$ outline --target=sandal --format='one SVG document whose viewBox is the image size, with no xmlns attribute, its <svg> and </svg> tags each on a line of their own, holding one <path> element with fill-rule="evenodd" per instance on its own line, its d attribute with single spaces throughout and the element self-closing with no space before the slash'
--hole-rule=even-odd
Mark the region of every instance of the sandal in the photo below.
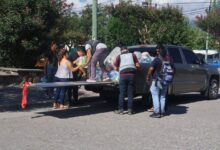
<svg viewBox="0 0 220 150">
<path fill-rule="evenodd" d="M 149 112 L 154 112 L 154 108 L 152 107 L 147 110 Z"/>
<path fill-rule="evenodd" d="M 65 109 L 69 109 L 69 106 L 67 105 L 63 105 L 61 103 L 59 108 L 63 110 Z"/>
<path fill-rule="evenodd" d="M 53 104 L 53 109 L 55 109 L 59 108 L 59 104 L 55 102 Z"/>
</svg>

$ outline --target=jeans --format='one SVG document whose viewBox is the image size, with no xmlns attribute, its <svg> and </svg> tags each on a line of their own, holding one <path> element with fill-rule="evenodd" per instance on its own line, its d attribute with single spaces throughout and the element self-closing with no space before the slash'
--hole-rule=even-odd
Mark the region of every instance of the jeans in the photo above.
<svg viewBox="0 0 220 150">
<path fill-rule="evenodd" d="M 108 54 L 108 50 L 106 49 L 96 49 L 96 50 L 92 57 L 91 62 L 91 72 L 90 79 L 91 79 L 95 80 L 96 76 L 96 67 L 98 61 L 99 63 L 99 65 L 100 67 L 104 78 L 108 77 L 107 74 L 107 70 L 105 68 L 104 61 Z"/>
<path fill-rule="evenodd" d="M 52 66 L 54 65 L 48 64 L 46 68 L 46 76 L 47 82 L 50 82 L 48 83 L 53 82 L 55 81 L 55 74 L 57 70 L 57 67 Z M 46 92 L 49 97 L 53 97 L 51 96 L 55 93 L 53 93 L 54 88 L 47 88 Z"/>
<path fill-rule="evenodd" d="M 64 104 L 65 99 L 65 95 L 68 88 L 66 87 L 58 87 L 56 90 L 54 98 L 55 102 L 58 102 L 59 100 L 60 104 Z M 56 82 L 67 82 L 70 80 L 67 78 L 56 78 Z"/>
<path fill-rule="evenodd" d="M 52 66 L 54 65 L 48 64 L 46 68 L 46 72 L 47 82 L 54 82 L 55 78 L 55 74 L 57 70 L 57 67 Z"/>
<path fill-rule="evenodd" d="M 124 103 L 124 99 L 126 95 L 126 91 L 127 92 L 128 98 L 128 109 L 132 109 L 133 104 L 133 100 L 134 86 L 134 75 L 131 75 L 127 76 L 120 76 L 119 87 L 120 92 L 119 97 L 119 105 L 118 109 L 123 109 Z"/>
<path fill-rule="evenodd" d="M 153 80 L 151 85 L 150 89 L 152 96 L 154 109 L 154 113 L 164 113 L 165 111 L 165 104 L 167 91 L 168 87 L 167 85 L 165 86 L 162 87 L 164 88 L 160 89 L 160 88 L 156 86 L 156 81 Z"/>
</svg>

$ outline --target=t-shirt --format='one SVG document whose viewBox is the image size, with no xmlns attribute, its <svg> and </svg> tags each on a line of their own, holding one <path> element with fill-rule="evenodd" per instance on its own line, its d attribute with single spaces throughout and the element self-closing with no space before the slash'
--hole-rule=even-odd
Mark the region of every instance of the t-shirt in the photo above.
<svg viewBox="0 0 220 150">
<path fill-rule="evenodd" d="M 56 52 L 52 52 L 51 50 L 49 51 L 45 54 L 45 57 L 47 57 L 50 65 L 52 65 L 56 67 L 57 67 L 58 61 L 57 53 Z"/>
<path fill-rule="evenodd" d="M 161 58 L 157 57 L 152 61 L 152 62 L 150 66 L 151 68 L 152 66 L 155 70 L 153 74 L 153 79 L 156 79 L 157 75 L 160 73 L 162 65 L 163 62 L 162 62 Z M 171 65 L 171 66 L 174 70 L 175 73 L 175 68 L 172 60 L 168 55 L 162 60 L 169 61 Z"/>
<path fill-rule="evenodd" d="M 81 66 L 86 64 L 86 56 L 81 56 L 79 57 L 75 60 L 77 65 L 77 66 Z"/>
<path fill-rule="evenodd" d="M 162 62 L 160 58 L 156 57 L 152 62 L 150 66 L 151 67 L 153 67 L 154 68 L 153 79 L 156 79 L 156 77 L 160 71 L 162 66 Z"/>
<path fill-rule="evenodd" d="M 93 55 L 96 49 L 96 45 L 97 47 L 98 43 L 101 43 L 97 40 L 90 40 L 85 43 L 88 44 L 91 46 L 92 50 L 92 53 Z"/>
<path fill-rule="evenodd" d="M 70 60 L 72 63 L 74 61 L 79 57 L 77 53 L 77 49 L 75 48 L 71 48 L 69 53 L 68 60 Z"/>
</svg>

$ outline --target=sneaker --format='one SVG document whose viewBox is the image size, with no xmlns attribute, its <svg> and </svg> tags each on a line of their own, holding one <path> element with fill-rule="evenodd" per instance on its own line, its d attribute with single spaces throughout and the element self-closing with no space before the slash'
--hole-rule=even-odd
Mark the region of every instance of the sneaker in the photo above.
<svg viewBox="0 0 220 150">
<path fill-rule="evenodd" d="M 97 82 L 96 80 L 92 79 L 87 79 L 86 82 L 94 82 L 92 83 Z"/>
<path fill-rule="evenodd" d="M 134 114 L 134 111 L 132 109 L 128 109 L 128 115 L 130 115 Z"/>
<path fill-rule="evenodd" d="M 150 117 L 155 118 L 161 118 L 160 114 L 158 113 L 154 113 L 150 115 Z"/>
<path fill-rule="evenodd" d="M 161 117 L 163 117 L 167 115 L 165 111 L 164 113 L 161 113 Z"/>
<path fill-rule="evenodd" d="M 110 78 L 106 77 L 108 78 L 105 78 L 101 81 L 110 81 Z"/>
<path fill-rule="evenodd" d="M 120 110 L 115 110 L 114 112 L 115 114 L 119 114 L 123 115 L 124 113 L 123 109 L 118 109 Z"/>
</svg>

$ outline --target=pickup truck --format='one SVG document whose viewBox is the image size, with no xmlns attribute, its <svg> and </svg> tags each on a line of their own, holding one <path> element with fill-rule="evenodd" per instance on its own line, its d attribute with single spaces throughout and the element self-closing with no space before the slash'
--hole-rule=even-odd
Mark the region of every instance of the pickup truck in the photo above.
<svg viewBox="0 0 220 150">
<path fill-rule="evenodd" d="M 218 69 L 207 64 L 200 60 L 194 52 L 190 49 L 181 46 L 171 45 L 164 45 L 169 55 L 173 61 L 175 66 L 176 70 L 172 84 L 168 87 L 168 95 L 177 95 L 185 93 L 194 92 L 198 92 L 203 95 L 210 99 L 214 99 L 218 98 L 219 82 L 219 74 Z M 151 97 L 149 89 L 150 85 L 146 81 L 146 74 L 150 65 L 151 64 L 141 64 L 141 70 L 137 72 L 135 82 L 135 96 L 142 96 L 143 101 L 145 101 Z M 114 84 L 106 85 L 91 85 L 85 86 L 86 89 L 91 91 L 100 93 L 100 96 L 108 100 L 117 100 L 119 92 L 118 83 Z M 140 52 L 148 52 L 151 56 L 155 56 L 156 52 L 156 45 L 136 45 L 134 46 L 128 46 L 128 50 L 131 52 L 139 51 Z"/>
</svg>

